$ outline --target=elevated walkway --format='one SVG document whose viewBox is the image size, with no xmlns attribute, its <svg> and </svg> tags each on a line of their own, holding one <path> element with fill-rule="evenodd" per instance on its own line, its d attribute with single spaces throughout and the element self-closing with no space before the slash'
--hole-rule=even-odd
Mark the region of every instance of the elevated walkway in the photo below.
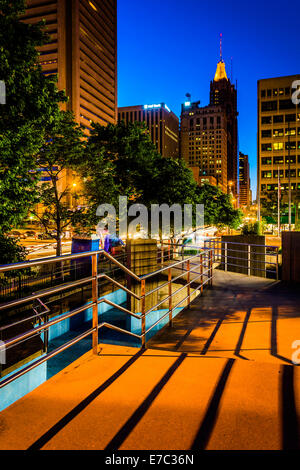
<svg viewBox="0 0 300 470">
<path fill-rule="evenodd" d="M 213 286 L 173 320 L 173 329 L 167 326 L 148 342 L 146 350 L 100 344 L 98 356 L 89 352 L 0 414 L 0 449 L 104 449 L 108 450 L 127 449 L 163 450 L 206 449 L 252 449 L 300 449 L 300 367 L 292 365 L 292 343 L 300 337 L 300 293 L 271 280 L 216 271 Z"/>
</svg>

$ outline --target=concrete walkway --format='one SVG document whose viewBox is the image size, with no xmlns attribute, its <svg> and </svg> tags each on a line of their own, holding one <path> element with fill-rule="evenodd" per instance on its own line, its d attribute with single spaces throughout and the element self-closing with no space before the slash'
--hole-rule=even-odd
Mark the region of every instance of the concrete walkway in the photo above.
<svg viewBox="0 0 300 470">
<path fill-rule="evenodd" d="M 215 270 L 213 289 L 206 290 L 203 296 L 196 299 L 191 306 L 175 318 L 172 329 L 166 327 L 148 342 L 148 347 L 174 351 L 191 352 L 205 356 L 214 357 L 239 358 L 264 362 L 292 364 L 291 357 L 294 351 L 291 346 L 295 340 L 300 340 L 300 292 L 299 288 L 290 289 L 279 282 L 263 278 L 249 277 L 243 275 Z"/>
<path fill-rule="evenodd" d="M 299 293 L 284 288 L 279 284 L 263 279 L 242 277 L 236 274 L 217 273 L 214 288 L 206 291 L 190 308 L 176 317 L 173 329 L 167 327 L 148 343 L 147 351 L 102 344 L 99 356 L 94 356 L 89 352 L 25 397 L 12 405 L 0 414 L 0 449 L 105 449 L 110 451 L 119 449 L 174 450 L 195 449 L 300 449 L 300 367 L 291 366 L 291 343 L 300 337 Z"/>
</svg>

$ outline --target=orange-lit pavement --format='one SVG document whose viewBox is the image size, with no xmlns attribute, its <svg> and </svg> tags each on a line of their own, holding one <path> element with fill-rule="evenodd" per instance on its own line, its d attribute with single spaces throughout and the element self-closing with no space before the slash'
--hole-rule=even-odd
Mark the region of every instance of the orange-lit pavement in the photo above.
<svg viewBox="0 0 300 470">
<path fill-rule="evenodd" d="M 300 398 L 300 367 L 291 365 L 291 342 L 300 338 L 299 294 L 282 295 L 277 286 L 265 280 L 243 278 L 229 273 L 226 278 L 218 273 L 216 280 L 216 287 L 208 291 L 186 311 L 175 318 L 173 330 L 166 328 L 147 344 L 149 348 L 144 352 L 131 348 L 102 345 L 99 357 L 88 353 L 25 397 L 14 404 L 0 414 L 0 449 L 144 449 L 148 450 L 179 449 L 278 449 L 299 448 Z"/>
</svg>

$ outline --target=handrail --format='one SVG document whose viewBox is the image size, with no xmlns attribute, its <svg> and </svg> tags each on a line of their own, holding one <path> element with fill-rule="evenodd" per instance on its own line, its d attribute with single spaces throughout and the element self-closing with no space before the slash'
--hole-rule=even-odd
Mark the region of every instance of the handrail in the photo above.
<svg viewBox="0 0 300 470">
<path fill-rule="evenodd" d="M 91 308 L 93 312 L 93 324 L 91 329 L 41 358 L 0 382 L 0 388 L 11 382 L 69 347 L 89 335 L 93 336 L 93 353 L 98 354 L 98 332 L 101 328 L 106 327 L 122 333 L 128 334 L 141 340 L 144 348 L 146 341 L 146 334 L 164 319 L 168 314 L 171 325 L 173 312 L 172 301 L 173 297 L 187 287 L 188 296 L 178 304 L 182 304 L 186 299 L 190 305 L 191 293 L 190 285 L 197 279 L 201 278 L 199 285 L 193 292 L 200 290 L 202 294 L 204 284 L 212 283 L 213 271 L 213 248 L 197 254 L 172 263 L 144 276 L 139 276 L 125 266 L 103 250 L 99 250 L 91 252 L 86 252 L 47 259 L 36 260 L 0 267 L 0 272 L 4 272 L 47 263 L 56 263 L 71 259 L 91 257 L 92 261 L 92 275 L 88 277 L 71 282 L 35 293 L 29 296 L 0 305 L 0 311 L 13 306 L 17 306 L 37 299 L 44 306 L 40 298 L 55 293 L 88 283 L 92 282 L 92 301 L 71 311 L 57 317 L 14 337 L 4 341 L 0 345 L 0 349 L 7 348 L 21 342 L 25 341 L 42 332 L 47 332 L 50 327 Z M 105 303 L 141 321 L 142 326 L 141 334 L 136 334 L 106 322 L 98 324 L 98 307 L 100 303 Z M 98 298 L 98 281 L 101 277 L 106 279 L 142 303 L 141 314 L 135 313 L 105 298 Z M 141 284 L 141 295 L 139 295 L 104 273 L 98 273 L 98 254 L 103 255 L 127 274 Z M 152 293 L 167 286 L 169 287 L 169 295 L 159 303 L 146 311 L 145 306 L 145 299 Z M 169 300 L 169 310 L 146 331 L 146 316 Z M 146 294 L 145 286 L 146 280 L 168 270 L 168 282 L 164 283 Z M 187 283 L 172 293 L 171 283 L 186 275 Z M 172 278 L 172 270 L 181 265 L 184 272 Z M 191 266 L 199 264 L 200 273 L 191 270 Z M 191 271 L 198 275 L 191 279 L 190 275 Z M 199 258 L 199 263 L 191 263 L 195 258 Z M 208 267 L 207 271 L 203 272 L 203 267 Z M 203 276 L 207 277 L 207 281 L 203 281 Z M 46 306 L 48 314 L 50 309 Z"/>
</svg>

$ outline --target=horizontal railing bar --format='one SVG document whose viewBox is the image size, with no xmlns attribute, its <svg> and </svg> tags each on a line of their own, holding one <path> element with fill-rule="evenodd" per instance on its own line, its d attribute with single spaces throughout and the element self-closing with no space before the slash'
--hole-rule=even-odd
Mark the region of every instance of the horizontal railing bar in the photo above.
<svg viewBox="0 0 300 470">
<path fill-rule="evenodd" d="M 89 303 L 76 309 L 72 311 L 62 315 L 44 324 L 30 330 L 29 330 L 25 333 L 23 333 L 3 342 L 5 347 L 18 343 L 20 340 L 28 338 L 37 333 L 46 330 L 52 326 L 77 314 L 94 306 L 96 304 L 93 302 L 89 302 Z"/>
<path fill-rule="evenodd" d="M 250 261 L 252 264 L 258 262 L 256 263 L 271 264 L 276 265 L 277 263 L 270 261 L 258 260 L 250 258 L 249 259 L 245 257 L 246 258 L 243 258 L 231 256 L 228 255 L 227 258 L 227 260 L 231 259 L 236 260 L 246 261 L 244 262 L 247 263 Z M 221 261 L 224 262 L 224 258 L 223 256 Z M 226 256 L 225 258 L 225 263 L 226 261 Z"/>
<path fill-rule="evenodd" d="M 213 244 L 217 243 L 221 244 L 225 244 L 232 245 L 232 244 L 237 245 L 251 246 L 262 247 L 278 249 L 278 247 L 273 245 L 265 245 L 249 243 L 241 242 L 227 241 L 221 241 L 219 240 L 215 242 L 214 241 L 210 242 Z M 208 244 L 209 244 L 209 241 L 205 242 Z"/>
<path fill-rule="evenodd" d="M 20 324 L 34 319 L 43 316 L 47 315 L 47 312 L 43 312 L 39 313 L 37 312 L 36 314 L 25 318 L 10 324 L 0 327 L 0 331 L 4 331 L 12 327 L 16 326 Z"/>
<path fill-rule="evenodd" d="M 156 326 L 165 318 L 168 316 L 171 310 L 168 310 L 165 314 L 152 325 L 145 331 L 145 335 L 149 332 Z M 171 309 L 174 310 L 174 309 L 175 308 Z"/>
<path fill-rule="evenodd" d="M 20 299 L 14 300 L 0 305 L 0 311 L 12 307 L 20 305 L 24 303 L 30 302 L 31 300 L 35 300 L 41 297 L 45 297 L 54 293 L 60 292 L 64 290 L 91 282 L 94 278 L 91 276 L 92 277 L 85 278 L 65 284 L 47 289 L 48 290 L 40 291 L 35 294 L 31 294 L 30 296 L 24 297 Z"/>
<path fill-rule="evenodd" d="M 145 280 L 149 278 L 167 270 L 171 268 L 173 268 L 179 265 L 186 263 L 191 260 L 200 256 L 197 254 L 183 260 L 181 260 L 173 264 L 167 266 L 155 271 L 152 273 L 145 275 L 140 278 L 140 280 Z M 206 251 L 208 252 L 209 251 L 213 251 L 213 249 L 210 249 Z"/>
<path fill-rule="evenodd" d="M 137 314 L 134 313 L 119 305 L 107 299 L 101 299 L 97 302 L 99 306 L 101 303 L 105 303 L 125 313 L 138 319 L 141 319 L 142 317 L 141 315 Z"/>
<path fill-rule="evenodd" d="M 260 271 L 265 272 L 275 273 L 275 271 L 264 269 L 263 269 L 256 267 L 255 268 L 251 267 L 251 270 L 256 270 Z M 226 264 L 229 266 L 239 267 L 240 268 L 248 269 L 248 267 L 247 266 L 243 266 L 231 263 Z M 271 265 L 271 263 L 268 264 Z"/>
<path fill-rule="evenodd" d="M 170 309 L 159 319 L 152 325 L 147 330 L 145 333 L 145 335 L 149 332 L 156 326 L 165 318 L 169 315 L 169 313 L 177 308 L 182 303 L 187 300 L 190 296 L 188 295 L 173 307 Z M 201 284 L 196 288 L 195 288 L 191 294 L 192 295 L 208 282 L 211 280 L 209 278 L 208 280 L 201 285 Z M 185 285 L 184 287 L 186 287 Z"/>
<path fill-rule="evenodd" d="M 13 270 L 17 270 L 34 266 L 38 266 L 43 264 L 47 264 L 60 263 L 69 260 L 92 256 L 92 255 L 104 253 L 101 249 L 100 251 L 95 251 L 83 252 L 74 254 L 58 256 L 59 257 L 42 258 L 35 260 L 26 261 L 22 262 L 5 265 L 0 266 L 0 272 L 4 272 Z"/>
<path fill-rule="evenodd" d="M 98 279 L 103 278 L 105 278 L 110 281 L 115 285 L 126 292 L 134 297 L 138 300 L 141 300 L 141 297 L 128 289 L 124 286 L 107 275 L 105 274 L 99 274 L 97 277 Z"/>
<path fill-rule="evenodd" d="M 28 372 L 34 369 L 43 363 L 54 357 L 75 344 L 93 333 L 97 328 L 92 328 L 73 339 L 61 346 L 57 348 L 50 353 L 47 354 L 33 363 L 0 382 L 0 389 L 22 376 Z"/>
<path fill-rule="evenodd" d="M 147 297 L 152 294 L 169 285 L 169 282 L 165 282 L 164 284 L 160 285 L 152 290 L 150 291 L 145 294 L 145 297 Z M 173 282 L 173 280 L 170 281 Z"/>
<path fill-rule="evenodd" d="M 128 334 L 137 338 L 141 339 L 143 335 L 139 335 L 129 331 L 116 326 L 109 323 L 104 322 L 98 325 L 98 330 L 102 328 L 102 327 L 106 327 L 123 333 Z"/>
<path fill-rule="evenodd" d="M 191 285 L 197 279 L 201 277 L 203 275 L 201 274 L 200 274 L 197 276 L 192 280 L 188 283 L 184 285 L 175 291 L 169 296 L 168 296 L 154 306 L 152 308 L 145 312 L 145 316 L 146 316 L 153 311 L 158 307 L 180 292 L 184 289 Z"/>
</svg>

